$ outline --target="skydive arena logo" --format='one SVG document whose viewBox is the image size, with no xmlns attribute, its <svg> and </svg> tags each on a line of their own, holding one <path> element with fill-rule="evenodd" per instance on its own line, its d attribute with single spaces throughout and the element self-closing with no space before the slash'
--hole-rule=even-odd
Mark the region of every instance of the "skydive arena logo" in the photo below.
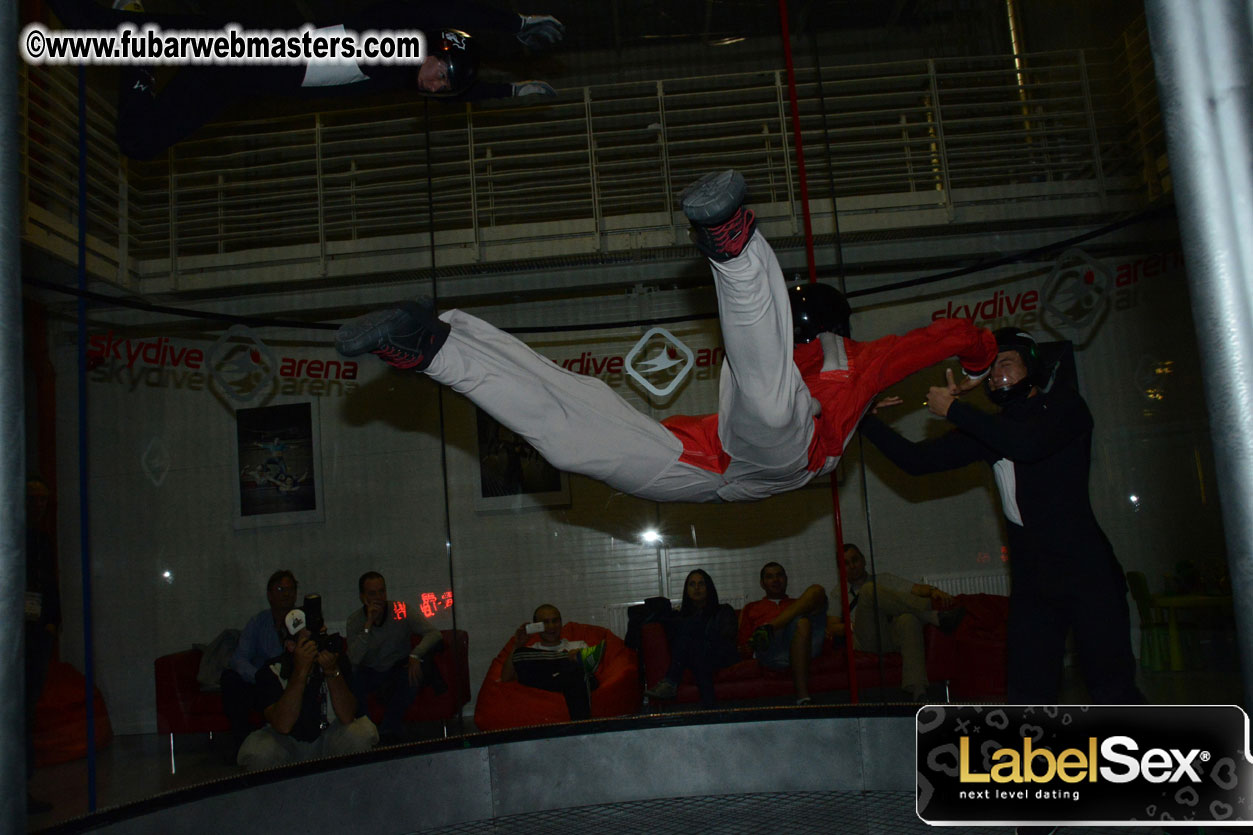
<svg viewBox="0 0 1253 835">
<path fill-rule="evenodd" d="M 1115 284 L 1114 273 L 1104 263 L 1077 247 L 1072 247 L 1059 255 L 1045 284 L 1043 292 L 1044 323 L 1055 331 L 1067 334 L 1070 339 L 1080 345 L 1089 343 L 1096 330 L 1111 308 Z"/>
<path fill-rule="evenodd" d="M 645 333 L 625 357 L 624 368 L 628 375 L 649 392 L 658 397 L 668 396 L 680 385 L 695 365 L 695 356 L 691 349 L 663 327 L 653 327 Z M 654 351 L 656 355 L 646 359 L 647 354 Z"/>
<path fill-rule="evenodd" d="M 237 323 L 206 348 L 195 347 L 187 341 L 164 336 L 151 338 L 128 337 L 109 331 L 88 335 L 87 355 L 89 378 L 92 382 L 118 384 L 133 392 L 139 389 L 168 389 L 198 392 L 208 388 L 235 402 L 246 403 L 274 394 L 305 396 L 345 396 L 356 389 L 359 369 L 356 362 L 342 358 L 324 359 L 316 354 L 310 357 L 279 356 L 251 329 Z"/>
<path fill-rule="evenodd" d="M 917 814 L 929 824 L 977 823 L 987 825 L 1046 824 L 1156 824 L 1173 821 L 1237 826 L 1253 824 L 1253 766 L 1247 754 L 1247 716 L 1236 706 L 998 706 L 994 707 L 928 706 L 917 713 Z"/>
<path fill-rule="evenodd" d="M 211 378 L 223 394 L 236 402 L 247 403 L 269 392 L 278 372 L 279 364 L 271 349 L 247 326 L 236 324 L 223 333 L 208 351 L 207 364 Z"/>
</svg>

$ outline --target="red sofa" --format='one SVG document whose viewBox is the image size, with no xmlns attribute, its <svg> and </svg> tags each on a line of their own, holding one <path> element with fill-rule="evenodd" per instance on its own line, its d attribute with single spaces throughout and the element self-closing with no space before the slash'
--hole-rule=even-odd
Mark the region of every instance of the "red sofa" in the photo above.
<svg viewBox="0 0 1253 835">
<path fill-rule="evenodd" d="M 158 733 L 171 735 L 171 770 L 174 771 L 173 734 L 226 732 L 230 727 L 222 707 L 221 695 L 217 690 L 207 691 L 201 689 L 197 677 L 202 655 L 200 650 L 193 649 L 160 657 L 154 661 Z M 426 687 L 405 714 L 405 721 L 445 721 L 454 717 L 469 700 L 468 635 L 464 630 L 443 630 L 444 650 L 434 655 L 435 663 L 449 688 L 444 694 L 436 694 Z M 367 711 L 376 722 L 381 720 L 384 705 L 372 698 Z M 259 713 L 253 713 L 254 724 L 258 727 L 264 722 Z M 419 636 L 412 636 L 410 645 L 416 645 Z"/>
<path fill-rule="evenodd" d="M 955 632 L 947 636 L 934 629 L 927 630 L 935 640 L 928 643 L 928 669 L 930 677 L 933 662 L 949 683 L 950 699 L 956 702 L 1004 701 L 1007 694 L 1007 635 L 1009 600 L 1006 596 L 987 594 L 957 595 L 955 604 L 966 607 L 967 613 Z"/>
<path fill-rule="evenodd" d="M 570 721 L 563 694 L 522 685 L 516 681 L 502 682 L 500 676 L 504 661 L 514 650 L 514 640 L 512 636 L 489 667 L 476 701 L 474 720 L 476 727 L 484 731 Z M 562 637 L 568 640 L 581 640 L 592 646 L 605 639 L 606 649 L 596 674 L 599 685 L 591 694 L 592 717 L 610 717 L 636 713 L 641 701 L 641 692 L 637 654 L 625 646 L 621 639 L 603 627 L 572 622 L 563 624 Z M 529 636 L 532 643 L 539 641 L 537 636 Z"/>
<path fill-rule="evenodd" d="M 201 689 L 197 676 L 202 657 L 201 649 L 192 649 L 156 658 L 154 665 L 158 733 L 165 734 L 209 733 L 229 730 L 229 723 L 223 711 L 220 693 L 216 690 L 206 691 Z"/>
<path fill-rule="evenodd" d="M 948 635 L 929 625 L 924 630 L 928 678 L 933 682 L 949 681 L 951 699 L 964 701 L 1001 700 L 1005 698 L 1006 659 L 1007 597 L 980 594 L 957 596 L 954 605 L 966 607 L 967 614 L 956 631 Z M 773 670 L 762 667 L 756 660 L 747 659 L 717 672 L 714 680 L 717 699 L 727 701 L 790 697 L 794 692 L 790 670 Z M 818 693 L 850 689 L 844 646 L 835 647 L 829 639 L 818 657 L 813 660 L 810 673 L 810 692 Z M 640 658 L 647 686 L 652 687 L 664 676 L 672 658 L 663 625 L 651 622 L 642 628 Z M 857 651 L 855 655 L 858 688 L 901 685 L 901 658 L 899 653 L 884 653 L 881 663 L 876 653 Z M 699 701 L 699 693 L 688 670 L 673 701 L 685 703 Z"/>
</svg>

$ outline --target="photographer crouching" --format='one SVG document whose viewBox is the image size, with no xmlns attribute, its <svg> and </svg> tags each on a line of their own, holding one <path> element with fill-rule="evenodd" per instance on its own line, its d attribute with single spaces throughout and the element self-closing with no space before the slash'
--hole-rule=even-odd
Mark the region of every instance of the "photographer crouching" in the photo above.
<svg viewBox="0 0 1253 835">
<path fill-rule="evenodd" d="M 351 688 L 349 663 L 340 652 L 342 637 L 325 634 L 320 595 L 306 595 L 303 609 L 294 609 L 287 614 L 286 625 L 291 637 L 285 641 L 283 654 L 258 670 L 256 677 L 258 703 L 264 705 L 263 714 L 268 725 L 248 735 L 239 751 L 238 764 L 249 770 L 274 767 L 318 757 L 357 753 L 371 749 L 378 741 L 378 730 L 368 717 L 356 717 L 356 701 Z"/>
</svg>

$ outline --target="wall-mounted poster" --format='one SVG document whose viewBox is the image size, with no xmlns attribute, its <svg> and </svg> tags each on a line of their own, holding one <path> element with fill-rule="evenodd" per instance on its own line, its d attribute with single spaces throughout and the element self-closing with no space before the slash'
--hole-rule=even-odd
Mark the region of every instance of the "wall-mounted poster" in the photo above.
<svg viewBox="0 0 1253 835">
<path fill-rule="evenodd" d="M 324 520 L 320 473 L 320 443 L 317 413 L 310 402 L 236 410 L 237 458 L 239 471 L 235 528 L 244 528 L 278 524 L 290 524 Z"/>
<path fill-rule="evenodd" d="M 478 510 L 516 510 L 569 505 L 570 495 L 568 475 L 552 466 L 527 442 L 480 409 L 476 408 L 479 467 L 479 489 L 475 505 Z"/>
</svg>

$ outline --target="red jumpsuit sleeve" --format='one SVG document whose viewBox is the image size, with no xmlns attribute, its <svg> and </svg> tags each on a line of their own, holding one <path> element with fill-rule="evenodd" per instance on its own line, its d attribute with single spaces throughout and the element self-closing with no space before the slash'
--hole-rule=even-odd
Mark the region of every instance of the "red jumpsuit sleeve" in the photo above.
<svg viewBox="0 0 1253 835">
<path fill-rule="evenodd" d="M 973 376 L 990 368 L 997 354 L 995 337 L 987 329 L 975 326 L 970 319 L 940 319 L 923 328 L 916 329 L 901 336 L 890 336 L 868 343 L 851 343 L 853 367 L 860 366 L 860 375 L 870 389 L 881 391 L 913 373 L 955 355 L 964 369 Z"/>
</svg>

